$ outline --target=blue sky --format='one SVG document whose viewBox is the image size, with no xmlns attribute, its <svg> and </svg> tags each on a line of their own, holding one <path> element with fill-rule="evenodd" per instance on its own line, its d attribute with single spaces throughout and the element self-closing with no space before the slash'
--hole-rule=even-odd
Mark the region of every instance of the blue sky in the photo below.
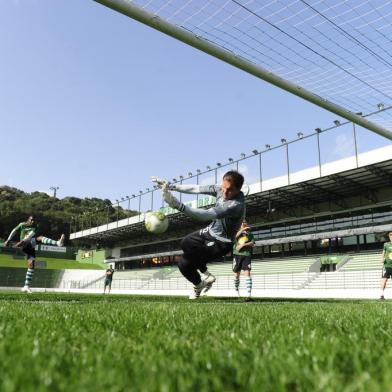
<svg viewBox="0 0 392 392">
<path fill-rule="evenodd" d="M 61 0 L 0 0 L 0 185 L 10 185 L 26 191 L 45 190 L 54 185 L 60 187 L 59 196 L 97 197 L 115 199 L 150 186 L 149 177 L 155 175 L 171 178 L 241 155 L 262 148 L 265 144 L 278 145 L 282 137 L 293 140 L 299 130 L 308 135 L 317 127 L 325 128 L 331 125 L 336 116 L 173 39 L 98 4 L 93 1 Z M 323 160 L 337 159 L 348 151 L 341 145 L 350 145 L 349 131 L 332 132 L 326 143 Z M 359 130 L 359 146 L 361 151 L 388 144 L 386 140 L 365 130 Z M 309 159 L 315 150 L 308 142 L 296 150 L 293 166 L 298 169 L 312 164 Z M 277 156 L 266 169 L 273 175 L 275 166 L 280 167 L 283 160 Z"/>
</svg>

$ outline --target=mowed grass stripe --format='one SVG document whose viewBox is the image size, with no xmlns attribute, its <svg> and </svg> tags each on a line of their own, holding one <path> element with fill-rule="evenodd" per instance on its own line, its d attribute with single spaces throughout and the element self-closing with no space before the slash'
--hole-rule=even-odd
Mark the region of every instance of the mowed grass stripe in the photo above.
<svg viewBox="0 0 392 392">
<path fill-rule="evenodd" d="M 392 332 L 391 314 L 392 303 L 371 301 L 346 301 L 262 300 L 251 303 L 232 304 L 233 300 L 205 298 L 200 302 L 190 302 L 184 298 L 81 295 L 40 294 L 24 297 L 15 293 L 0 294 L 0 391 L 94 391 L 98 390 L 119 391 L 127 390 L 148 391 L 229 391 L 234 390 L 261 391 L 315 391 L 357 391 L 390 390 L 392 386 L 390 374 L 391 352 L 388 338 Z M 39 301 L 45 301 L 46 306 L 41 306 Z"/>
</svg>

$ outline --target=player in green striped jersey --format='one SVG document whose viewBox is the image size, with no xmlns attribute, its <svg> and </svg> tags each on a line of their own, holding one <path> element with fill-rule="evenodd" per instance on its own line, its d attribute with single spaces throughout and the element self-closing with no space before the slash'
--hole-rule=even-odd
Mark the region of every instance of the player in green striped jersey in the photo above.
<svg viewBox="0 0 392 392">
<path fill-rule="evenodd" d="M 240 274 L 241 269 L 246 278 L 247 300 L 250 300 L 251 296 L 252 287 L 251 266 L 251 261 L 252 257 L 253 249 L 255 243 L 253 234 L 251 233 L 251 229 L 245 220 L 242 223 L 240 228 L 236 235 L 233 250 L 233 257 L 234 255 L 233 263 L 234 281 L 235 291 L 239 297 Z"/>
<path fill-rule="evenodd" d="M 381 284 L 381 295 L 380 299 L 383 300 L 385 299 L 384 295 L 384 291 L 386 287 L 387 283 L 387 280 L 392 277 L 392 232 L 388 232 L 389 242 L 385 242 L 383 248 L 382 257 L 381 257 L 384 269 L 383 270 L 383 274 Z"/>
<path fill-rule="evenodd" d="M 28 267 L 26 275 L 25 285 L 22 289 L 23 292 L 31 293 L 30 286 L 33 278 L 35 266 L 35 257 L 36 259 L 35 248 L 37 243 L 41 243 L 46 245 L 63 246 L 65 237 L 63 233 L 58 241 L 42 236 L 37 236 L 37 225 L 34 216 L 29 216 L 26 222 L 22 222 L 13 229 L 10 234 L 4 245 L 7 246 L 14 236 L 19 232 L 19 240 L 16 244 L 16 247 L 22 248 L 23 252 L 27 255 Z"/>
</svg>

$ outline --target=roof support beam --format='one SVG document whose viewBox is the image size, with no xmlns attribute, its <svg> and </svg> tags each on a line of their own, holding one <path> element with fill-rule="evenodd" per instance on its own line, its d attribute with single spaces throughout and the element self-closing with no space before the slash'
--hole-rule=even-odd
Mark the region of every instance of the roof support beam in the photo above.
<svg viewBox="0 0 392 392">
<path fill-rule="evenodd" d="M 341 208 L 345 209 L 348 208 L 346 203 L 342 200 L 342 195 L 339 194 L 330 190 L 327 190 L 321 187 L 314 184 L 308 183 L 301 183 L 297 185 L 310 192 L 320 192 L 323 194 L 328 194 L 329 198 L 329 200 L 328 201 L 336 205 Z"/>
<path fill-rule="evenodd" d="M 338 184 L 344 186 L 350 185 L 360 190 L 361 191 L 361 195 L 365 197 L 372 202 L 375 203 L 378 201 L 373 189 L 363 185 L 360 183 L 354 180 L 344 177 L 341 176 L 337 174 L 335 174 L 330 177 Z"/>
</svg>

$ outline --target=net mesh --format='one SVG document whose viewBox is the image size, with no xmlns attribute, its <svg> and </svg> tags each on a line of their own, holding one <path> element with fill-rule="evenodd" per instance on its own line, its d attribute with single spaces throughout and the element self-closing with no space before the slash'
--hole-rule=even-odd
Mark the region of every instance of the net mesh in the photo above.
<svg viewBox="0 0 392 392">
<path fill-rule="evenodd" d="M 385 108 L 392 105 L 392 2 L 388 0 L 285 0 L 247 0 L 126 0 L 144 9 L 177 26 L 181 27 L 262 67 L 273 73 L 353 112 L 362 112 L 364 115 L 375 111 L 381 102 Z M 392 111 L 382 111 L 376 118 L 377 124 L 392 130 Z"/>
</svg>

